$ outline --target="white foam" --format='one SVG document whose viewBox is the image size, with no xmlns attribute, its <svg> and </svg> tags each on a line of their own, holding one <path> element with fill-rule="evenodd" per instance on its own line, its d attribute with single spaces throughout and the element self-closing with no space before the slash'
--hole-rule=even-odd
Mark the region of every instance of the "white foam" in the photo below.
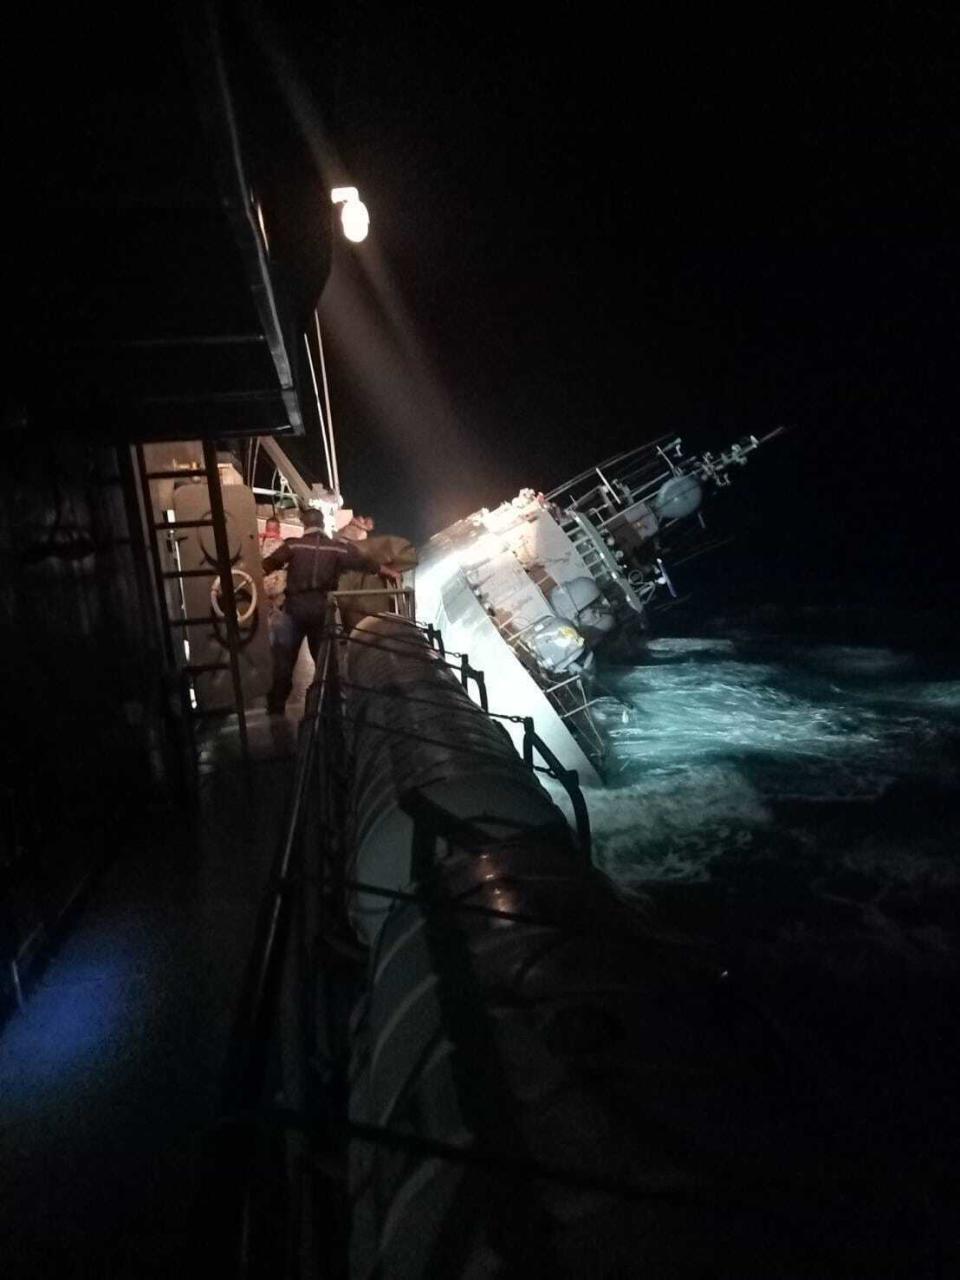
<svg viewBox="0 0 960 1280">
<path fill-rule="evenodd" d="M 649 640 L 646 646 L 647 652 L 655 657 L 666 657 L 683 655 L 712 653 L 725 654 L 734 653 L 734 642 L 728 638 L 707 638 L 665 637 Z"/>
<path fill-rule="evenodd" d="M 734 847 L 749 840 L 748 830 L 769 823 L 771 815 L 762 798 L 739 769 L 718 765 L 655 770 L 643 779 L 619 787 L 584 789 L 591 823 L 595 863 L 625 884 L 640 879 L 691 879 L 704 877 L 706 865 L 721 847 Z M 550 782 L 551 792 L 572 822 L 572 810 L 562 789 Z"/>
<path fill-rule="evenodd" d="M 623 681 L 619 691 L 630 701 L 633 711 L 626 724 L 610 726 L 617 757 L 656 764 L 707 757 L 720 751 L 742 748 L 778 755 L 790 754 L 813 755 L 853 750 L 867 744 L 873 737 L 868 715 L 853 720 L 845 708 L 821 704 L 785 690 L 781 669 L 768 665 L 713 661 L 685 666 L 643 668 Z"/>
<path fill-rule="evenodd" d="M 690 662 L 641 666 L 615 679 L 616 690 L 631 706 L 628 712 L 611 699 L 596 708 L 610 741 L 615 763 L 630 781 L 648 769 L 681 764 L 741 762 L 762 793 L 771 798 L 802 797 L 812 799 L 862 798 L 879 795 L 906 768 L 941 777 L 942 726 L 928 712 L 960 705 L 960 681 L 886 683 L 880 679 L 865 690 L 861 680 L 836 675 L 830 680 L 796 667 L 786 650 L 783 662 L 754 662 L 704 654 Z M 871 661 L 898 657 L 886 650 L 864 650 L 866 669 Z M 843 648 L 845 659 L 862 651 Z M 852 662 L 857 676 L 865 669 Z"/>
<path fill-rule="evenodd" d="M 885 647 L 838 645 L 820 645 L 794 650 L 796 656 L 805 664 L 849 675 L 862 675 L 891 674 L 913 666 L 914 660 L 911 655 L 894 651 Z"/>
<path fill-rule="evenodd" d="M 844 851 L 841 856 L 842 865 L 847 869 L 877 880 L 885 886 L 897 885 L 914 889 L 930 890 L 954 888 L 960 885 L 960 862 L 944 849 L 921 844 L 900 845 L 879 841 L 871 841 L 852 850 Z"/>
<path fill-rule="evenodd" d="M 884 701 L 912 705 L 925 709 L 960 710 L 960 680 L 941 680 L 920 683 L 900 684 L 888 688 L 879 695 Z"/>
<path fill-rule="evenodd" d="M 664 639 L 651 642 L 651 663 L 604 676 L 630 709 L 611 697 L 594 707 L 611 744 L 610 788 L 587 792 L 597 861 L 623 883 L 652 879 L 691 879 L 709 875 L 708 864 L 719 852 L 750 843 L 757 829 L 771 823 L 770 805 L 777 801 L 875 800 L 898 778 L 922 777 L 942 782 L 955 772 L 954 756 L 945 747 L 943 711 L 960 706 L 960 681 L 905 681 L 903 668 L 913 659 L 879 647 L 824 646 L 812 652 L 785 645 L 778 651 L 766 645 L 762 663 L 739 657 L 730 642 Z M 951 875 L 939 862 L 914 866 L 912 851 L 874 852 L 882 877 Z"/>
</svg>

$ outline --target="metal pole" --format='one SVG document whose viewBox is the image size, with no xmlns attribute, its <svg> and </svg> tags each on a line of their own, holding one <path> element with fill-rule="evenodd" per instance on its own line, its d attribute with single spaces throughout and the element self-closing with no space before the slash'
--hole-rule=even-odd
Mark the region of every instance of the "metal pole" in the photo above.
<svg viewBox="0 0 960 1280">
<path fill-rule="evenodd" d="M 327 470 L 327 487 L 338 493 L 338 489 L 334 481 L 334 469 L 331 462 L 330 443 L 328 443 L 328 432 L 323 411 L 320 404 L 319 391 L 312 355 L 310 348 L 308 336 L 304 333 L 304 339 L 315 397 Z"/>
<path fill-rule="evenodd" d="M 532 767 L 533 763 L 533 750 L 534 722 L 532 717 L 523 717 L 524 736 L 523 741 L 523 761 L 528 767 Z"/>
<path fill-rule="evenodd" d="M 334 491 L 339 494 L 339 475 L 328 385 L 325 364 L 325 360 L 319 323 L 318 312 L 315 308 L 314 315 L 324 392 L 324 398 L 333 470 Z"/>
<path fill-rule="evenodd" d="M 241 748 L 244 759 L 248 759 L 248 744 L 243 692 L 239 663 L 239 629 L 233 580 L 233 573 L 226 531 L 226 522 L 215 442 L 203 440 L 203 449 L 220 580 L 220 587 L 224 602 L 224 617 L 227 632 L 231 674 L 237 711 Z"/>
<path fill-rule="evenodd" d="M 471 672 L 477 685 L 481 709 L 485 712 L 489 711 L 488 698 L 484 672 L 479 670 L 475 670 L 471 668 Z"/>
<path fill-rule="evenodd" d="M 164 572 L 155 530 L 156 518 L 155 505 L 147 473 L 142 444 L 131 447 L 136 457 L 144 515 L 143 519 L 149 531 L 149 540 L 142 536 L 143 551 L 149 550 L 154 572 L 156 595 L 159 608 L 163 648 L 170 666 L 175 669 L 179 665 L 176 658 L 168 621 L 169 617 L 164 584 Z M 132 544 L 138 547 L 137 534 L 143 532 L 139 511 L 134 512 L 127 508 Z"/>
<path fill-rule="evenodd" d="M 261 446 L 298 499 L 306 506 L 312 495 L 311 487 L 299 472 L 277 441 L 270 437 L 259 437 Z M 255 488 L 254 492 L 265 492 Z"/>
</svg>

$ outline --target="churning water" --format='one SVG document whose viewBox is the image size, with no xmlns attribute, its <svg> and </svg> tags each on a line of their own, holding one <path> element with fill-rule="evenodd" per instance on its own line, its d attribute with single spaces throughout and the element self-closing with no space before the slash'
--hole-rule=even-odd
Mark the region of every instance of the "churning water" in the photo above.
<svg viewBox="0 0 960 1280">
<path fill-rule="evenodd" d="M 587 790 L 595 862 L 625 890 L 638 893 L 663 921 L 694 937 L 709 937 L 747 957 L 748 966 L 799 965 L 839 976 L 960 972 L 960 663 L 879 646 L 825 645 L 739 632 L 720 639 L 661 638 L 650 642 L 642 664 L 609 668 L 600 677 L 608 695 L 595 708 L 610 742 L 607 787 Z"/>
<path fill-rule="evenodd" d="M 840 811 L 846 815 L 850 836 L 845 848 L 832 848 L 838 864 L 890 878 L 960 883 L 960 867 L 950 831 L 931 823 L 924 807 L 932 793 L 947 798 L 960 779 L 960 679 L 913 656 L 881 647 L 806 645 L 741 636 L 737 639 L 668 638 L 651 641 L 644 665 L 607 672 L 604 683 L 611 694 L 596 709 L 611 744 L 610 787 L 588 795 L 598 860 L 619 882 L 710 878 L 717 859 L 758 847 L 773 836 L 789 836 L 808 849 Z M 914 829 L 891 831 L 883 816 L 893 793 L 916 806 Z"/>
<path fill-rule="evenodd" d="M 955 1154 L 960 1140 L 960 1025 L 956 1013 L 960 987 L 960 661 L 877 646 L 820 644 L 741 631 L 724 639 L 665 638 L 651 641 L 641 666 L 611 668 L 601 677 L 610 695 L 597 707 L 612 745 L 608 787 L 588 793 L 595 861 L 635 899 L 652 926 L 678 937 L 718 967 L 780 1029 L 802 1132 L 812 1135 L 814 1177 L 822 1159 L 867 1172 L 872 1219 L 862 1238 L 875 1241 L 879 1263 L 870 1274 L 945 1276 L 956 1274 Z"/>
</svg>

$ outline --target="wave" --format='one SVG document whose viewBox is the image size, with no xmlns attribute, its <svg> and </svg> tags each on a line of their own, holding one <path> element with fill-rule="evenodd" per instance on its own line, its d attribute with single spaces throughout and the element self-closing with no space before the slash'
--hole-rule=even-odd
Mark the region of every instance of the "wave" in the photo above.
<svg viewBox="0 0 960 1280">
<path fill-rule="evenodd" d="M 595 863 L 622 884 L 643 880 L 703 878 L 707 864 L 720 848 L 749 842 L 749 831 L 771 823 L 771 809 L 742 771 L 724 765 L 711 766 L 654 770 L 644 778 L 619 787 L 585 789 L 592 830 Z M 554 796 L 568 816 L 573 816 L 565 794 L 551 783 Z"/>
<path fill-rule="evenodd" d="M 960 707 L 960 679 L 926 678 L 912 656 L 878 646 L 801 646 L 789 640 L 746 647 L 727 639 L 698 640 L 663 638 L 650 643 L 648 663 L 603 675 L 611 695 L 594 707 L 609 744 L 609 787 L 586 792 L 597 862 L 622 884 L 653 880 L 690 880 L 709 876 L 709 863 L 719 854 L 753 846 L 759 833 L 772 828 L 777 804 L 797 801 L 809 807 L 805 821 L 817 825 L 812 813 L 825 803 L 879 801 L 898 780 L 913 779 L 951 786 L 960 771 L 956 726 L 949 713 Z M 843 856 L 875 859 L 875 869 L 886 877 L 952 875 L 950 862 L 912 862 L 910 849 L 865 852 L 861 847 Z"/>
</svg>

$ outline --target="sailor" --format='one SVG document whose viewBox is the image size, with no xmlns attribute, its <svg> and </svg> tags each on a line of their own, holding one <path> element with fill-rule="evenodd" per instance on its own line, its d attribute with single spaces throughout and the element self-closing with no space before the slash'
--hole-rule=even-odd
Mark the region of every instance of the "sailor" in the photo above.
<svg viewBox="0 0 960 1280">
<path fill-rule="evenodd" d="M 353 541 L 362 541 L 368 538 L 369 534 L 375 529 L 375 522 L 373 517 L 365 515 L 353 515 L 346 526 L 338 531 L 338 537 Z"/>
<path fill-rule="evenodd" d="M 281 568 L 263 577 L 262 592 L 265 603 L 268 631 L 271 646 L 273 645 L 275 634 L 283 629 L 283 606 L 286 583 L 286 568 Z M 262 559 L 266 559 L 284 543 L 279 519 L 274 515 L 266 519 L 264 531 L 260 539 L 260 554 Z"/>
<path fill-rule="evenodd" d="M 349 542 L 329 538 L 323 531 L 323 514 L 311 508 L 303 512 L 304 534 L 298 538 L 289 538 L 263 560 L 263 572 L 269 574 L 286 565 L 287 573 L 285 606 L 272 635 L 273 683 L 267 699 L 267 711 L 273 715 L 281 715 L 292 687 L 293 670 L 302 641 L 306 635 L 312 658 L 316 661 L 326 616 L 328 592 L 335 589 L 341 573 L 350 570 L 360 570 L 400 582 L 400 573 L 374 559 Z"/>
</svg>

